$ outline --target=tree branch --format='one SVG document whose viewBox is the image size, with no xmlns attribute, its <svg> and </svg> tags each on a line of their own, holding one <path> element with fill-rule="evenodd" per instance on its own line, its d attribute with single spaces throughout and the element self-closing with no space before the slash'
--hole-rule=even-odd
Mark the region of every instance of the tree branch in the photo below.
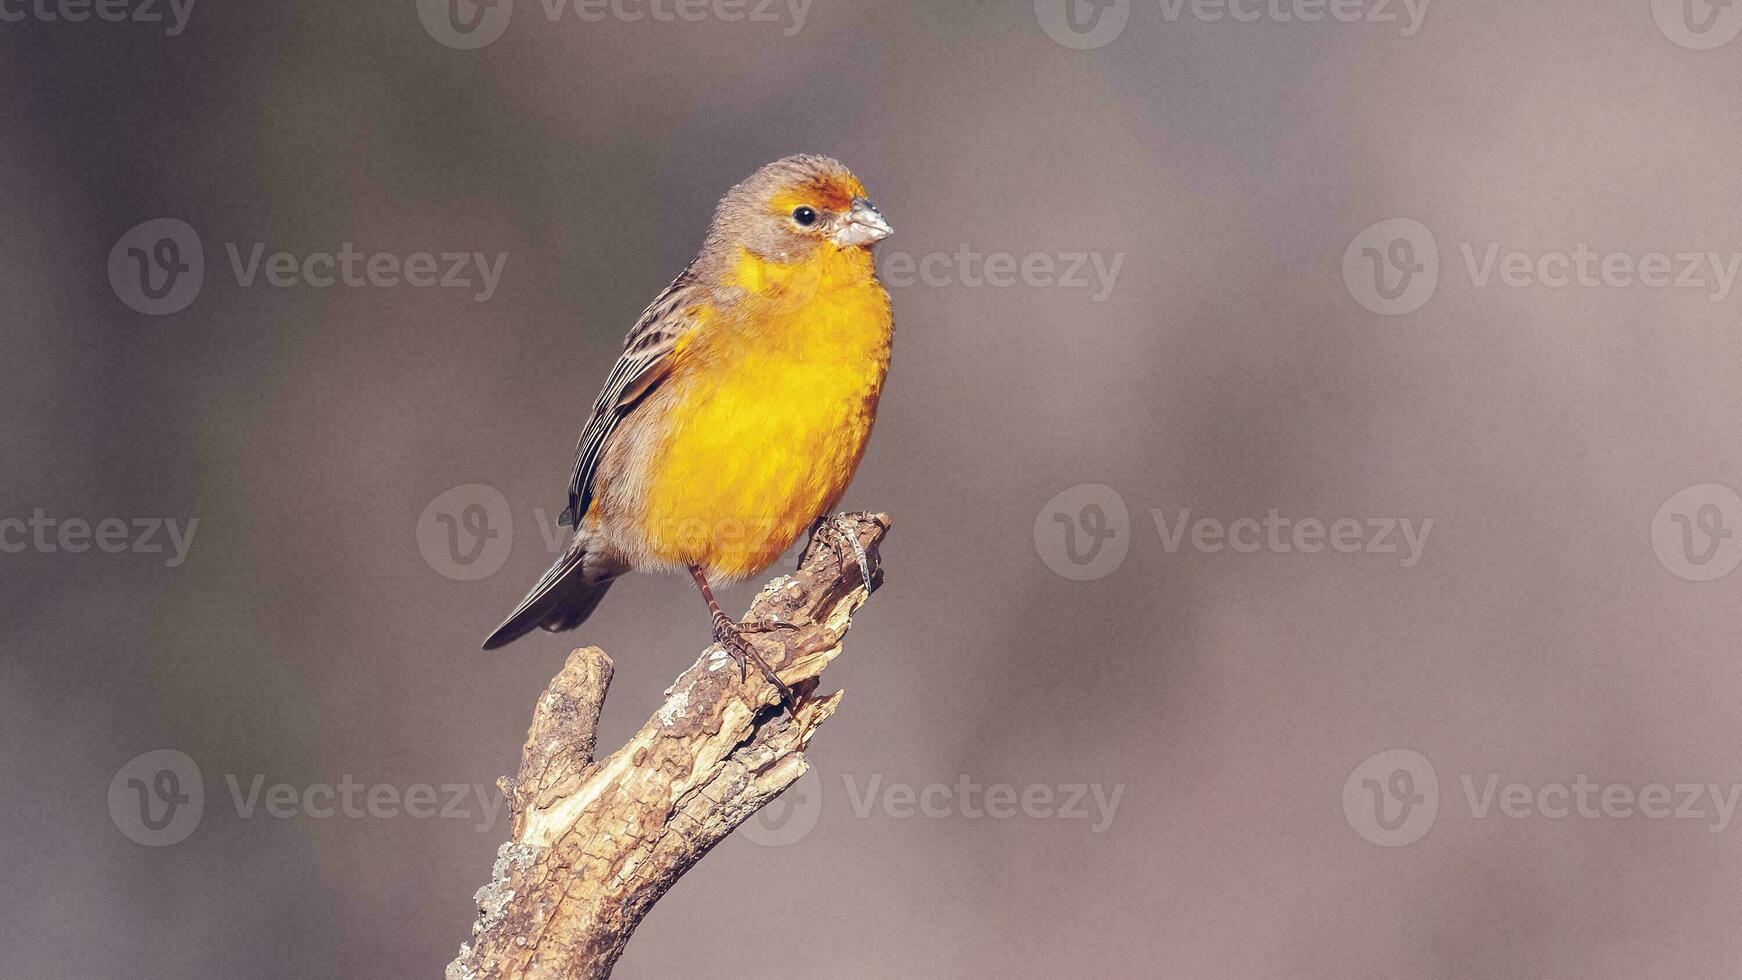
<svg viewBox="0 0 1742 980">
<path fill-rule="evenodd" d="M 747 633 L 747 638 L 781 678 L 805 700 L 796 720 L 787 717 L 777 690 L 753 668 L 742 682 L 737 664 L 715 644 L 668 688 L 664 703 L 628 743 L 600 763 L 593 760 L 599 714 L 613 671 L 612 660 L 598 647 L 578 648 L 538 700 L 517 777 L 498 781 L 513 812 L 511 838 L 499 849 L 491 881 L 475 895 L 480 909 L 471 939 L 447 969 L 447 980 L 520 980 L 526 978 L 607 976 L 632 933 L 657 900 L 716 843 L 805 774 L 807 741 L 836 710 L 843 692 L 810 699 L 823 669 L 838 656 L 852 614 L 869 596 L 851 546 L 825 530 L 794 575 L 775 578 L 756 597 L 744 623 L 781 621 L 797 628 Z M 891 523 L 887 515 L 853 514 L 839 521 L 855 533 L 871 564 L 873 587 L 882 582 L 878 548 Z"/>
</svg>

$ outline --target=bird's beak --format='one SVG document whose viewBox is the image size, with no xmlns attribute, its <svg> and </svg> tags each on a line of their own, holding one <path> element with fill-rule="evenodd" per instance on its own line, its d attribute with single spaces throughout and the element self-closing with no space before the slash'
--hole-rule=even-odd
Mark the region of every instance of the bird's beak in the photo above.
<svg viewBox="0 0 1742 980">
<path fill-rule="evenodd" d="M 844 221 L 832 237 L 833 243 L 843 248 L 855 246 L 868 246 L 884 240 L 892 234 L 893 230 L 881 213 L 865 198 L 855 198 L 851 208 L 844 217 Z"/>
</svg>

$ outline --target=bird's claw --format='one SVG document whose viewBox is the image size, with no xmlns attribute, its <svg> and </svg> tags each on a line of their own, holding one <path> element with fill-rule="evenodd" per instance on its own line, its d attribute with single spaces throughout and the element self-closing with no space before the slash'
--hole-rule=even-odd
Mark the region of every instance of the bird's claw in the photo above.
<svg viewBox="0 0 1742 980">
<path fill-rule="evenodd" d="M 800 625 L 785 620 L 775 615 L 766 615 L 752 620 L 737 627 L 741 632 L 771 632 L 779 630 L 800 630 Z"/>
<path fill-rule="evenodd" d="M 854 557 L 868 595 L 874 592 L 877 586 L 873 581 L 871 568 L 868 555 L 846 514 L 836 514 L 828 517 L 819 519 L 813 531 L 811 544 L 806 550 L 805 557 L 808 557 L 810 549 L 816 545 L 825 529 L 832 532 L 832 536 L 846 543 Z"/>
<path fill-rule="evenodd" d="M 714 619 L 713 638 L 740 667 L 740 684 L 748 681 L 748 662 L 753 659 L 766 679 L 778 690 L 785 706 L 796 721 L 802 703 L 790 688 L 767 663 L 745 638 L 745 633 L 770 631 L 777 629 L 799 629 L 796 625 L 769 615 L 740 625 L 722 613 L 717 613 Z"/>
</svg>

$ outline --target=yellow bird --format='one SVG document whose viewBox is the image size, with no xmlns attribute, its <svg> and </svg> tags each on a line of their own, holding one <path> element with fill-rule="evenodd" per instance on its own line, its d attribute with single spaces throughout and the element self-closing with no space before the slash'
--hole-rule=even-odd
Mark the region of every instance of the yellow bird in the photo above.
<svg viewBox="0 0 1742 980">
<path fill-rule="evenodd" d="M 708 583 L 743 579 L 768 567 L 807 530 L 819 534 L 856 470 L 870 434 L 890 355 L 892 320 L 889 297 L 876 275 L 871 248 L 892 230 L 849 169 L 831 158 L 799 154 L 771 163 L 725 193 L 697 258 L 651 304 L 633 327 L 581 434 L 562 523 L 575 528 L 565 553 L 483 645 L 494 650 L 537 628 L 571 630 L 589 617 L 613 581 L 626 571 L 689 570 L 707 602 L 717 639 L 743 666 L 748 653 L 791 702 L 791 696 L 720 610 Z M 863 575 L 867 565 L 853 537 Z"/>
</svg>

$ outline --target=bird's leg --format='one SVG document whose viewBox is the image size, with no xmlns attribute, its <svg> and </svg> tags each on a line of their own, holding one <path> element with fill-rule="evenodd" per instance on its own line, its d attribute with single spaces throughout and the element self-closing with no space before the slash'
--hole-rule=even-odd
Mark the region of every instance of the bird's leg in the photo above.
<svg viewBox="0 0 1742 980">
<path fill-rule="evenodd" d="M 747 661 L 753 659 L 766 679 L 777 688 L 788 711 L 795 720 L 801 703 L 794 693 L 779 677 L 743 635 L 747 630 L 739 626 L 721 610 L 700 567 L 692 565 L 689 570 L 707 604 L 713 620 L 713 638 L 740 666 L 741 682 L 747 681 Z M 784 628 L 797 629 L 795 625 L 774 620 L 768 625 L 772 628 Z"/>
<path fill-rule="evenodd" d="M 821 541 L 821 534 L 825 529 L 831 532 L 831 536 L 846 543 L 854 555 L 868 594 L 875 591 L 876 587 L 873 581 L 867 553 L 859 540 L 855 530 L 844 514 L 826 515 L 818 517 L 811 527 L 809 543 L 801 555 L 799 565 L 800 569 L 812 551 Z"/>
</svg>

